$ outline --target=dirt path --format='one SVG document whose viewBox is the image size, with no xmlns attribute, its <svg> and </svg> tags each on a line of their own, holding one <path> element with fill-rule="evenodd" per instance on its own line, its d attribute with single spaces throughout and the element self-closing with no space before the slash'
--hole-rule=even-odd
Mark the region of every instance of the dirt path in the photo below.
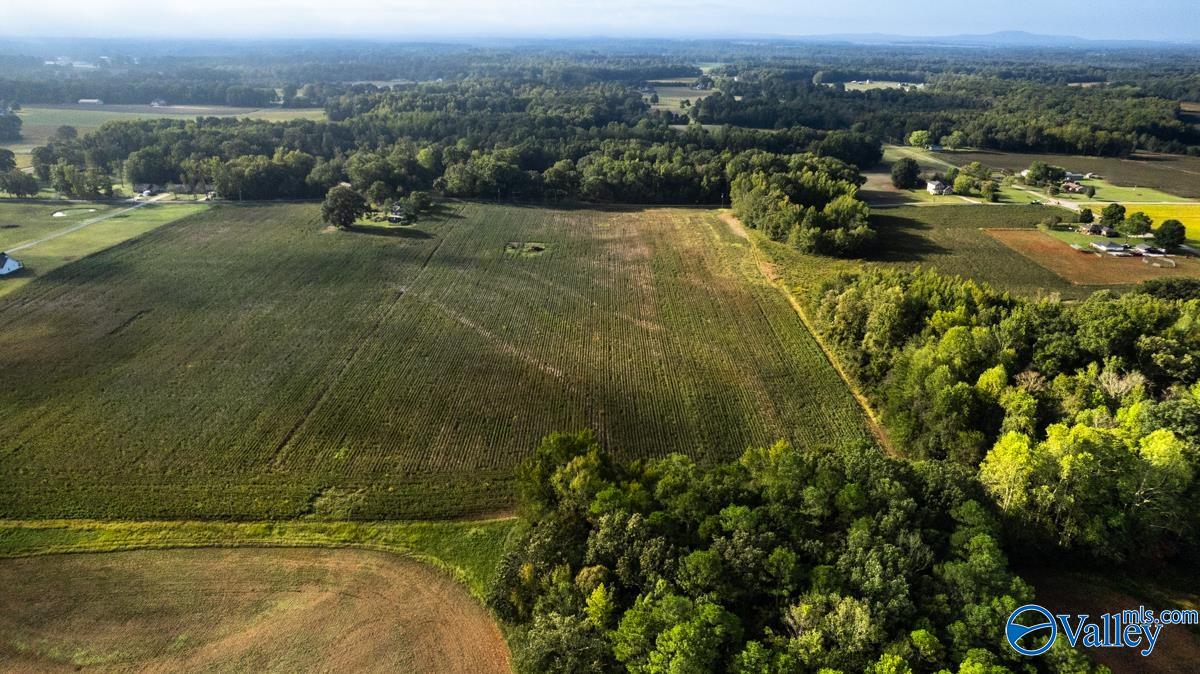
<svg viewBox="0 0 1200 674">
<path fill-rule="evenodd" d="M 139 202 L 129 208 L 113 211 L 81 222 L 66 228 L 57 231 L 35 240 L 24 242 L 16 246 L 8 248 L 6 252 L 13 253 L 21 251 L 75 232 L 90 226 L 132 211 L 158 201 L 167 195 L 161 195 L 154 198 Z"/>
<path fill-rule="evenodd" d="M 867 421 L 869 429 L 881 447 L 889 455 L 897 458 L 901 457 L 890 440 L 882 424 L 865 396 L 842 367 L 840 361 L 828 346 L 815 328 L 806 311 L 791 291 L 781 279 L 771 263 L 764 258 L 755 241 L 751 240 L 745 226 L 729 210 L 721 210 L 720 217 L 735 235 L 747 241 L 757 266 L 765 278 L 782 293 L 799 317 L 829 362 L 860 405 Z"/>
<path fill-rule="evenodd" d="M 497 626 L 483 607 L 450 577 L 426 565 L 391 554 L 371 551 L 279 548 L 173 550 L 54 555 L 0 560 L 0 671 L 64 671 L 79 668 L 112 671 L 312 671 L 509 672 L 508 650 Z"/>
</svg>

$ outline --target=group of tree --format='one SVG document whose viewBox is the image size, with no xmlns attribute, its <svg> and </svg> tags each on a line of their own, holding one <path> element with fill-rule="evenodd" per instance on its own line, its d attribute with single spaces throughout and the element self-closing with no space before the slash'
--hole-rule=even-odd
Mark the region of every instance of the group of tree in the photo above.
<svg viewBox="0 0 1200 674">
<path fill-rule="evenodd" d="M 1186 239 L 1186 228 L 1181 221 L 1174 219 L 1164 220 L 1157 228 L 1153 227 L 1153 220 L 1143 212 L 1139 211 L 1128 214 L 1125 206 L 1118 203 L 1110 203 L 1102 209 L 1100 219 L 1102 225 L 1115 229 L 1127 235 L 1141 235 L 1152 234 L 1156 244 L 1169 250 L 1183 244 Z M 1088 215 L 1092 218 L 1092 213 L 1088 209 Z"/>
<path fill-rule="evenodd" d="M 875 448 L 833 451 L 779 445 L 746 451 L 737 461 L 703 467 L 680 454 L 649 462 L 620 463 L 598 446 L 592 433 L 548 436 L 519 474 L 522 517 L 489 589 L 488 604 L 509 627 L 518 672 L 859 672 L 899 674 L 917 672 L 1092 671 L 1087 659 L 1060 639 L 1046 656 L 1023 659 L 1003 643 L 1000 627 L 1015 608 L 1032 599 L 1032 588 L 1010 571 L 999 541 L 999 525 L 965 471 L 950 464 L 903 462 L 887 458 Z"/>
<path fill-rule="evenodd" d="M 0 97 L 0 142 L 16 141 L 21 139 L 22 120 L 13 104 Z"/>
<path fill-rule="evenodd" d="M 980 475 L 997 504 L 1033 546 L 1052 544 L 1095 558 L 1123 560 L 1198 554 L 1200 526 L 1193 509 L 1200 500 L 1200 482 L 1193 478 L 1200 461 L 1200 298 L 1154 291 L 1119 295 L 1099 291 L 1083 302 L 1066 303 L 1053 298 L 1021 299 L 969 281 L 926 272 L 870 270 L 840 276 L 824 284 L 814 299 L 819 327 L 877 406 L 892 438 L 911 458 L 942 460 L 980 469 Z"/>
<path fill-rule="evenodd" d="M 732 182 L 731 197 L 733 211 L 745 225 L 761 231 L 772 240 L 782 241 L 802 251 L 844 256 L 859 252 L 874 240 L 874 232 L 869 225 L 869 208 L 856 197 L 861 178 L 854 167 L 834 159 L 803 155 L 782 156 L 759 153 L 739 157 L 729 165 L 730 174 L 737 175 Z"/>
</svg>

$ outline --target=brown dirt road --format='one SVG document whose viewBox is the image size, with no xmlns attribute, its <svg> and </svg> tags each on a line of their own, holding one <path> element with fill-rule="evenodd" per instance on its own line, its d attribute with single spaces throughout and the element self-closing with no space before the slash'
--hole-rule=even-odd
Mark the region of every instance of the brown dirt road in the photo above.
<svg viewBox="0 0 1200 674">
<path fill-rule="evenodd" d="M 500 631 L 485 609 L 450 577 L 426 565 L 391 554 L 370 551 L 289 548 L 172 550 L 53 555 L 0 560 L 0 670 L 37 672 L 89 669 L 108 671 L 306 671 L 509 672 L 508 651 Z"/>
</svg>

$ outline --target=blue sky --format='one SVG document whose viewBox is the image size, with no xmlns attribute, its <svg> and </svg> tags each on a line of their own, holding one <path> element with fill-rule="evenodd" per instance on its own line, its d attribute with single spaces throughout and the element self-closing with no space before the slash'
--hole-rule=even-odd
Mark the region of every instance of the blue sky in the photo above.
<svg viewBox="0 0 1200 674">
<path fill-rule="evenodd" d="M 1085 37 L 1188 41 L 1200 40 L 1200 4 L 1193 0 L 1105 0 L 1079 1 L 1009 0 L 988 3 L 928 2 L 869 0 L 591 0 L 511 0 L 504 2 L 473 0 L 132 0 L 0 0 L 0 34 L 15 36 L 145 36 L 248 37 L 337 36 L 412 38 L 490 36 L 669 36 L 696 37 L 763 35 L 789 36 L 878 32 L 911 35 L 940 35 L 1014 30 Z"/>
</svg>

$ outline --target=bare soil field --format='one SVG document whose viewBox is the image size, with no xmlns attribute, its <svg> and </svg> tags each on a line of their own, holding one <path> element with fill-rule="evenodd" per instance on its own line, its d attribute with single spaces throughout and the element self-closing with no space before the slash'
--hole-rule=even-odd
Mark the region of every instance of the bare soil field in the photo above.
<svg viewBox="0 0 1200 674">
<path fill-rule="evenodd" d="M 54 555 L 0 560 L 0 670 L 39 672 L 96 668 L 111 671 L 317 671 L 509 672 L 508 651 L 499 629 L 483 607 L 450 577 L 426 565 L 394 555 L 372 551 L 280 548 L 263 548 L 174 550 Z"/>
<path fill-rule="evenodd" d="M 1200 277 L 1200 263 L 1193 259 L 1174 258 L 1178 266 L 1174 268 L 1157 267 L 1147 262 L 1147 258 L 1137 257 L 1121 258 L 1077 251 L 1065 243 L 1038 230 L 1032 229 L 986 229 L 988 234 L 1043 267 L 1075 285 L 1109 285 L 1132 284 L 1152 279 L 1173 276 L 1185 276 Z"/>
</svg>

